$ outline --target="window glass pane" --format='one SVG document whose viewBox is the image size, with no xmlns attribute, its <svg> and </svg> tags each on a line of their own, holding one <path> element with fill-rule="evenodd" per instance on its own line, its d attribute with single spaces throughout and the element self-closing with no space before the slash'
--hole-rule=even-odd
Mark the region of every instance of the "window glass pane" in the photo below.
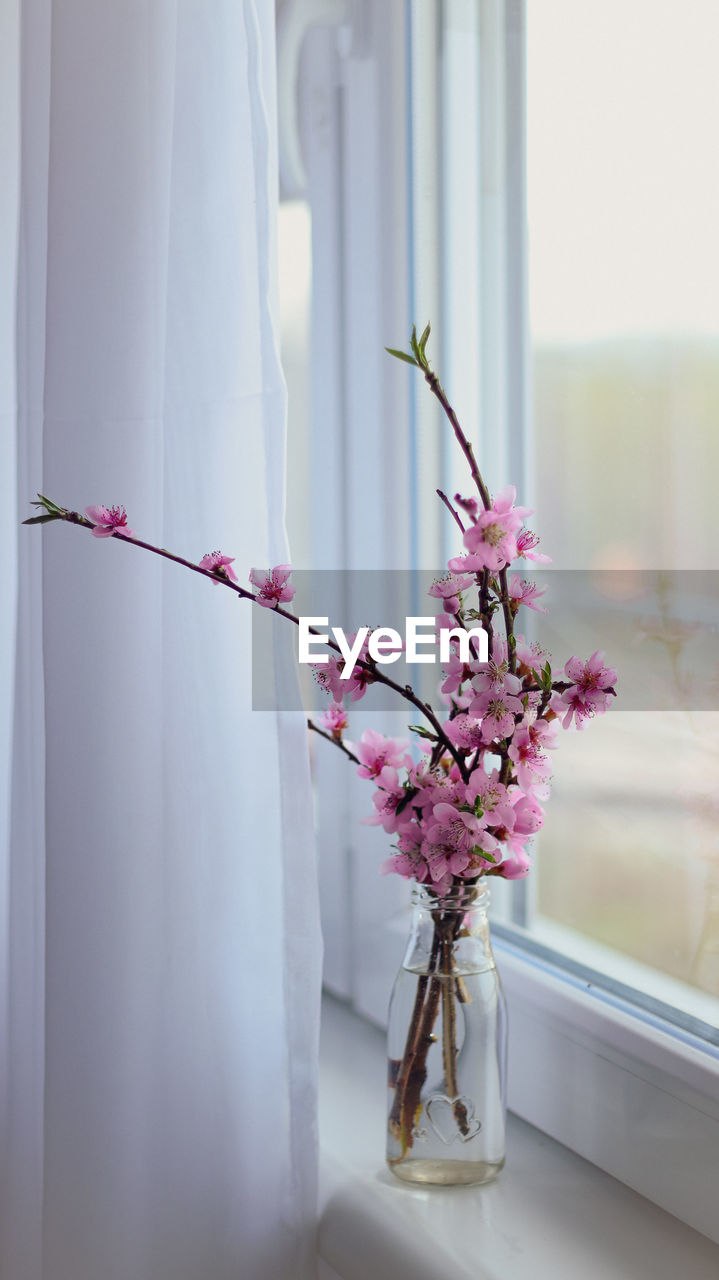
<svg viewBox="0 0 719 1280">
<path fill-rule="evenodd" d="M 713 0 L 631 0 L 528 0 L 527 154 L 535 524 L 556 568 L 719 569 L 715 511 L 719 453 L 719 170 L 715 162 L 719 9 Z M 719 714 L 701 707 L 686 711 L 623 711 L 618 708 L 579 735 L 565 735 L 555 766 L 556 782 L 537 859 L 534 928 L 548 940 L 709 1021 L 716 1020 L 719 969 Z M 685 617 L 673 618 L 669 604 L 664 642 L 675 646 L 671 678 L 681 679 L 691 661 Z"/>
</svg>

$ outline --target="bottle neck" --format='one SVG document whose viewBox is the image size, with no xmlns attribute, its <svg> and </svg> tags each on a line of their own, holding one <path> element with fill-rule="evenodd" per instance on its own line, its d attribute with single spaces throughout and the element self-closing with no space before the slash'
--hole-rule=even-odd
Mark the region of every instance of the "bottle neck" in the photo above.
<svg viewBox="0 0 719 1280">
<path fill-rule="evenodd" d="M 423 885 L 414 888 L 411 930 L 403 967 L 419 973 L 443 975 L 480 972 L 494 967 L 487 914 L 489 902 L 489 887 L 481 880 L 475 884 L 461 885 L 440 899 Z"/>
</svg>

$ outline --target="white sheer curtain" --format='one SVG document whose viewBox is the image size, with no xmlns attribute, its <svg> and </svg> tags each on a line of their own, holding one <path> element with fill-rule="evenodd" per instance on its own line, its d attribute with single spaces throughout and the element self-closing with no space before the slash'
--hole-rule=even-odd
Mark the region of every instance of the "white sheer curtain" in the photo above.
<svg viewBox="0 0 719 1280">
<path fill-rule="evenodd" d="M 137 533 L 195 559 L 217 547 L 236 556 L 239 573 L 286 558 L 283 525 L 284 392 L 275 343 L 274 5 L 266 0 L 7 0 L 0 7 L 0 157 L 6 177 L 0 253 L 1 492 L 0 709 L 0 930 L 2 941 L 0 1093 L 3 1149 L 0 1207 L 0 1273 L 4 1280 L 301 1280 L 314 1275 L 315 1074 L 320 958 L 310 797 L 302 723 L 250 710 L 249 609 L 229 593 L 116 540 L 101 541 L 67 525 L 20 529 L 37 489 L 68 507 L 122 502 Z"/>
</svg>

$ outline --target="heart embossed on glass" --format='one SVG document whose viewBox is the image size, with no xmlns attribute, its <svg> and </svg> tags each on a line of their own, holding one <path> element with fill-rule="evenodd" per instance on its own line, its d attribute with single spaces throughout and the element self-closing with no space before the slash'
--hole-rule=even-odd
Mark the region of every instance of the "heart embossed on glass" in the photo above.
<svg viewBox="0 0 719 1280">
<path fill-rule="evenodd" d="M 465 1095 L 450 1099 L 447 1095 L 435 1093 L 426 1100 L 426 1113 L 432 1128 L 439 1139 L 448 1146 L 456 1140 L 467 1142 L 477 1135 L 481 1128 L 481 1121 L 474 1115 L 474 1102 Z M 461 1109 L 462 1124 L 460 1129 L 460 1120 L 457 1113 Z"/>
</svg>

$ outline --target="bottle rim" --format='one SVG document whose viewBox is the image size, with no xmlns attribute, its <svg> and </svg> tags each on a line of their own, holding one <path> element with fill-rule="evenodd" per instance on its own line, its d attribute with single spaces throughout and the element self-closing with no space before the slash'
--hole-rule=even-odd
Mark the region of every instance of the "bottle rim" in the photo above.
<svg viewBox="0 0 719 1280">
<path fill-rule="evenodd" d="M 477 881 L 460 883 L 452 887 L 448 892 L 441 896 L 432 891 L 432 888 L 425 883 L 414 883 L 412 893 L 412 904 L 431 910 L 438 909 L 444 911 L 460 911 L 465 912 L 478 909 L 486 909 L 489 904 L 490 888 L 485 877 L 480 877 Z"/>
</svg>

